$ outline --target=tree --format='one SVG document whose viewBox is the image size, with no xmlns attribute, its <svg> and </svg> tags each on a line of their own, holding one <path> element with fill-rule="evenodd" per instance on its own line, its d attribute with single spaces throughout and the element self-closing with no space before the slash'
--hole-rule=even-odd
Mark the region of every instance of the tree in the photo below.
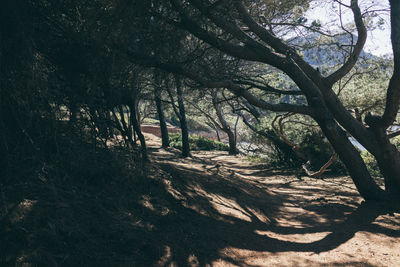
<svg viewBox="0 0 400 267">
<path fill-rule="evenodd" d="M 180 125 L 182 138 L 182 156 L 184 157 L 188 157 L 190 156 L 190 152 L 189 135 L 187 123 L 185 105 L 183 99 L 183 97 L 182 78 L 175 74 L 174 79 L 175 84 L 177 99 L 177 103 L 178 105 L 176 106 L 173 94 L 171 87 L 167 85 L 167 92 L 168 92 L 175 115 L 178 117 Z M 166 85 L 168 82 L 166 79 Z"/>
<path fill-rule="evenodd" d="M 222 79 L 210 78 L 206 75 L 182 65 L 155 57 L 139 55 L 132 50 L 129 55 L 141 64 L 154 66 L 183 75 L 196 81 L 206 87 L 225 88 L 244 98 L 251 104 L 262 109 L 280 112 L 290 112 L 310 116 L 319 126 L 346 167 L 361 196 L 368 200 L 379 200 L 391 198 L 400 199 L 400 152 L 390 142 L 387 130 L 395 121 L 398 114 L 400 99 L 400 3 L 390 0 L 392 41 L 394 56 L 394 69 L 387 89 L 385 110 L 382 115 L 367 115 L 364 120 L 366 125 L 357 120 L 343 104 L 332 88 L 349 73 L 355 66 L 364 46 L 367 36 L 367 29 L 363 19 L 369 12 L 363 13 L 357 0 L 351 0 L 349 5 L 336 0 L 335 3 L 342 8 L 349 9 L 353 15 L 357 38 L 351 38 L 353 42 L 340 44 L 348 50 L 343 64 L 326 75 L 321 74 L 319 70 L 305 60 L 294 44 L 290 44 L 285 34 L 290 33 L 293 25 L 286 25 L 283 14 L 288 14 L 292 17 L 297 17 L 289 11 L 296 5 L 296 1 L 290 1 L 281 12 L 270 12 L 267 1 L 242 1 L 238 0 L 210 1 L 191 0 L 187 1 L 171 0 L 161 11 L 153 10 L 162 21 L 168 21 L 170 25 L 183 29 L 212 48 L 217 49 L 234 58 L 271 66 L 291 79 L 296 86 L 296 90 L 287 90 L 264 84 L 260 90 L 286 95 L 302 95 L 307 104 L 283 103 L 261 99 L 254 91 L 248 90 L 248 83 L 226 77 Z M 359 153 L 349 140 L 347 134 L 352 136 L 373 154 L 385 179 L 385 192 L 378 186 L 369 173 Z M 316 33 L 321 33 L 317 24 L 306 25 L 298 15 L 300 22 L 296 24 L 307 28 Z M 342 25 L 344 33 L 348 32 L 354 37 L 351 30 Z"/>
<path fill-rule="evenodd" d="M 165 119 L 162 103 L 161 93 L 162 89 L 160 73 L 156 70 L 154 73 L 154 83 L 155 81 L 154 90 L 154 100 L 156 104 L 158 118 L 160 123 L 161 136 L 162 142 L 162 147 L 165 148 L 170 146 L 169 138 L 168 134 L 168 130 Z"/>
<path fill-rule="evenodd" d="M 236 124 L 233 130 L 231 126 L 227 121 L 223 106 L 223 102 L 227 102 L 230 100 L 223 100 L 219 95 L 219 91 L 211 89 L 209 92 L 205 92 L 202 96 L 196 96 L 197 98 L 201 98 L 205 103 L 201 105 L 198 103 L 192 102 L 191 104 L 212 123 L 210 124 L 222 131 L 228 136 L 229 150 L 229 155 L 234 155 L 238 154 L 237 143 L 236 127 L 238 120 L 239 116 L 236 116 Z M 216 130 L 218 138 L 219 137 L 218 130 Z M 206 105 L 210 103 L 212 105 Z M 195 101 L 199 102 L 198 100 Z"/>
</svg>

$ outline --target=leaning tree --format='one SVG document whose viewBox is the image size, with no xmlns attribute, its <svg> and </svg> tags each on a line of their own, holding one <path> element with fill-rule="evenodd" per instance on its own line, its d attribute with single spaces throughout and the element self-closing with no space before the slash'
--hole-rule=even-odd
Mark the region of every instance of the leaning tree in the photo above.
<svg viewBox="0 0 400 267">
<path fill-rule="evenodd" d="M 255 1 L 237 0 L 202 1 L 198 0 L 171 0 L 169 1 L 154 1 L 148 8 L 152 18 L 179 30 L 183 30 L 190 34 L 188 38 L 195 38 L 207 44 L 209 49 L 216 49 L 223 52 L 230 58 L 259 63 L 261 70 L 263 65 L 272 67 L 292 80 L 296 86 L 295 90 L 276 87 L 266 83 L 260 89 L 284 95 L 302 95 L 306 104 L 292 103 L 284 103 L 266 98 L 261 98 L 247 82 L 227 78 L 217 79 L 179 62 L 160 57 L 155 53 L 144 54 L 129 49 L 130 56 L 142 64 L 157 67 L 186 76 L 206 87 L 225 88 L 244 98 L 251 104 L 262 109 L 278 112 L 289 112 L 309 116 L 317 123 L 346 167 L 361 196 L 368 200 L 379 200 L 391 198 L 400 199 L 400 152 L 389 140 L 397 134 L 388 134 L 387 129 L 394 124 L 398 115 L 400 99 L 400 3 L 394 0 L 390 0 L 391 38 L 393 49 L 393 72 L 386 91 L 386 104 L 383 114 L 377 115 L 368 114 L 362 122 L 351 113 L 339 98 L 334 88 L 355 66 L 367 40 L 367 29 L 365 19 L 372 13 L 371 9 L 363 10 L 357 0 L 345 1 L 333 0 L 331 4 L 336 4 L 340 10 L 350 10 L 354 21 L 354 31 L 348 26 L 343 24 L 341 19 L 336 34 L 326 34 L 318 23 L 309 23 L 300 15 L 308 6 L 309 1 L 286 1 L 280 7 L 278 1 L 260 0 Z M 336 39 L 337 46 L 342 48 L 346 53 L 342 64 L 328 72 L 321 73 L 318 67 L 306 60 L 299 45 L 292 41 L 298 27 L 312 31 L 314 35 L 321 35 L 330 37 L 350 35 L 350 38 Z M 381 189 L 370 175 L 358 151 L 349 140 L 348 135 L 352 136 L 374 156 L 385 179 L 385 190 Z"/>
</svg>

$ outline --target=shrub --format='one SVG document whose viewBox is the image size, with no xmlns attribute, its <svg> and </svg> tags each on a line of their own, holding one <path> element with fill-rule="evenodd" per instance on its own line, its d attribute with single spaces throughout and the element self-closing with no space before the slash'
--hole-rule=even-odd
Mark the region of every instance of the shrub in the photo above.
<svg viewBox="0 0 400 267">
<path fill-rule="evenodd" d="M 300 145 L 300 152 L 304 154 L 310 161 L 310 170 L 319 170 L 330 158 L 333 155 L 334 151 L 332 147 L 328 141 L 321 132 L 314 132 L 307 134 L 303 140 Z M 346 170 L 344 165 L 338 157 L 332 164 L 329 168 L 333 173 L 342 174 L 346 174 Z"/>
<path fill-rule="evenodd" d="M 213 140 L 200 136 L 189 136 L 189 142 L 191 150 L 197 151 L 202 150 L 209 151 L 213 150 L 224 151 L 229 151 L 229 147 L 225 144 L 222 143 L 218 141 Z M 170 133 L 169 135 L 170 141 L 170 145 L 175 148 L 180 149 L 182 149 L 182 138 L 181 134 L 175 133 Z"/>
<path fill-rule="evenodd" d="M 367 151 L 363 151 L 361 154 L 362 157 L 366 165 L 368 170 L 372 176 L 377 177 L 383 177 L 380 171 L 377 163 L 373 155 Z"/>
<path fill-rule="evenodd" d="M 379 167 L 376 160 L 372 154 L 367 151 L 363 151 L 361 154 L 362 157 L 371 175 L 375 177 L 383 177 L 379 169 Z M 400 144 L 400 136 L 393 138 L 390 140 L 392 144 L 396 146 L 399 150 Z"/>
<path fill-rule="evenodd" d="M 308 167 L 310 170 L 317 171 L 328 161 L 334 152 L 331 146 L 324 136 L 319 132 L 308 132 L 303 138 L 298 151 L 301 154 L 310 161 Z M 268 154 L 268 163 L 272 166 L 299 168 L 305 163 L 303 159 L 298 158 L 296 154 L 290 146 L 285 143 L 276 135 L 274 131 L 270 130 L 267 133 L 273 138 L 270 138 L 271 142 L 271 150 Z M 332 172 L 340 174 L 345 174 L 346 170 L 342 162 L 338 158 L 329 168 Z"/>
<path fill-rule="evenodd" d="M 390 140 L 392 144 L 396 146 L 398 150 L 400 147 L 400 136 L 396 136 L 398 137 L 393 138 Z"/>
</svg>

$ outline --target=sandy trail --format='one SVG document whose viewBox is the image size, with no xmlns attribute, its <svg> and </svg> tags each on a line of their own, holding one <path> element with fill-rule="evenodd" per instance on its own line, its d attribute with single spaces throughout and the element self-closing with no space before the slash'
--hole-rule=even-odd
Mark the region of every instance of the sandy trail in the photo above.
<svg viewBox="0 0 400 267">
<path fill-rule="evenodd" d="M 349 177 L 328 177 L 321 179 L 298 177 L 287 171 L 269 169 L 262 165 L 248 162 L 245 158 L 229 156 L 224 152 L 193 152 L 193 157 L 184 159 L 178 157 L 179 151 L 172 149 L 159 149 L 156 141 L 149 140 L 152 159 L 163 172 L 163 180 L 168 191 L 183 208 L 182 212 L 177 211 L 175 225 L 166 226 L 175 240 L 164 246 L 164 252 L 157 265 L 162 266 L 179 266 L 183 265 L 196 266 L 400 266 L 400 213 L 384 212 L 380 206 L 363 204 Z"/>
</svg>

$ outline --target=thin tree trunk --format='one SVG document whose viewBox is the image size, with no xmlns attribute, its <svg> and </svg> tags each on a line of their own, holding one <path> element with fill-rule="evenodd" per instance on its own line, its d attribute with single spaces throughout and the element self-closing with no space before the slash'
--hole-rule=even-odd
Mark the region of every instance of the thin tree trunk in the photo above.
<svg viewBox="0 0 400 267">
<path fill-rule="evenodd" d="M 71 125 L 75 125 L 77 120 L 78 108 L 78 106 L 76 102 L 74 101 L 76 100 L 71 100 L 70 103 L 69 107 L 70 111 L 69 122 Z"/>
<path fill-rule="evenodd" d="M 115 122 L 114 125 L 115 123 L 114 127 L 120 132 L 122 137 L 124 141 L 126 146 L 128 147 L 129 146 L 128 137 L 126 132 L 123 126 L 122 125 L 121 121 L 117 116 L 114 109 L 111 110 Z"/>
<path fill-rule="evenodd" d="M 185 108 L 182 95 L 182 87 L 180 78 L 177 76 L 175 76 L 176 87 L 177 91 L 177 96 L 179 113 L 179 117 L 181 126 L 182 142 L 182 156 L 184 157 L 188 157 L 190 156 L 190 152 L 189 137 L 187 124 Z"/>
<path fill-rule="evenodd" d="M 217 92 L 213 90 L 212 95 L 212 99 L 213 105 L 215 109 L 217 117 L 222 127 L 221 128 L 227 135 L 228 136 L 229 150 L 229 154 L 232 155 L 236 155 L 238 152 L 235 134 L 231 129 L 227 121 L 226 121 L 217 98 Z"/>
<path fill-rule="evenodd" d="M 210 127 L 215 131 L 217 137 L 217 141 L 221 142 L 220 133 L 219 135 L 218 127 L 220 126 L 216 125 L 215 124 L 212 120 L 211 121 L 208 117 L 209 122 L 206 124 Z"/>
<path fill-rule="evenodd" d="M 140 112 L 140 106 L 139 99 L 136 99 L 135 102 L 135 108 L 136 112 L 134 113 L 137 119 L 138 125 L 140 129 L 141 127 L 141 121 L 142 123 L 141 119 L 142 120 Z"/>
<path fill-rule="evenodd" d="M 133 149 L 136 145 L 136 144 L 132 138 L 132 130 L 128 124 L 127 126 L 125 119 L 124 106 L 122 105 L 120 106 L 119 107 L 119 113 L 121 118 L 120 120 L 122 124 L 124 132 L 125 137 L 123 138 L 127 138 L 128 141 L 131 145 Z"/>
<path fill-rule="evenodd" d="M 170 146 L 168 132 L 167 124 L 166 123 L 162 105 L 161 94 L 161 89 L 159 86 L 158 81 L 159 83 L 158 75 L 155 75 L 155 79 L 157 83 L 157 84 L 154 89 L 154 94 L 157 111 L 158 116 L 160 125 L 161 136 L 162 142 L 162 147 L 165 148 Z"/>
<path fill-rule="evenodd" d="M 217 136 L 217 141 L 221 142 L 221 140 L 218 129 L 219 128 L 215 127 L 215 131 Z"/>
<path fill-rule="evenodd" d="M 130 116 L 131 121 L 134 131 L 138 136 L 141 145 L 141 149 L 142 159 L 144 160 L 148 160 L 147 149 L 147 148 L 144 136 L 142 133 L 137 117 L 136 103 L 135 99 L 129 103 L 130 113 L 131 113 Z"/>
</svg>

